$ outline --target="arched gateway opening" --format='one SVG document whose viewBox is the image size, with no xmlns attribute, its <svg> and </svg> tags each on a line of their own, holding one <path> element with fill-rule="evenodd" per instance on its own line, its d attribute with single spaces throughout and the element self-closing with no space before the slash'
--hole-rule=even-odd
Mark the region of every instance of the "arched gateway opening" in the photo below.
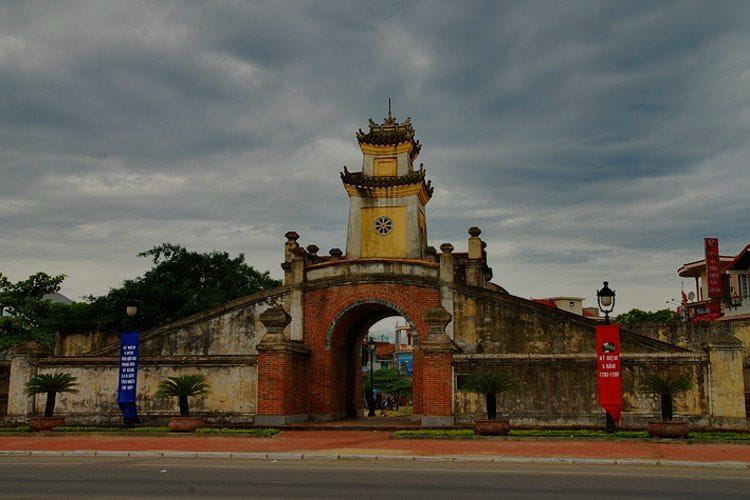
<svg viewBox="0 0 750 500">
<path fill-rule="evenodd" d="M 334 374 L 333 378 L 342 382 L 337 385 L 333 396 L 340 399 L 344 409 L 338 416 L 349 418 L 361 417 L 367 414 L 366 399 L 363 397 L 367 374 L 362 368 L 367 365 L 367 351 L 362 349 L 371 327 L 385 318 L 400 317 L 404 319 L 411 329 L 415 331 L 414 324 L 397 305 L 383 301 L 375 300 L 370 302 L 354 303 L 342 311 L 327 333 L 326 344 Z M 373 353 L 374 371 L 381 369 L 375 353 Z M 330 415 L 334 418 L 338 415 Z"/>
</svg>

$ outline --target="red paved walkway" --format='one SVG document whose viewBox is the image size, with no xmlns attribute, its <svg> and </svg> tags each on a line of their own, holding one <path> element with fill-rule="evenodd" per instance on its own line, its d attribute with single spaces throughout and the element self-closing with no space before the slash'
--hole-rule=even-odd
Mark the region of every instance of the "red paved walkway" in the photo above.
<svg viewBox="0 0 750 500">
<path fill-rule="evenodd" d="M 286 431 L 271 438 L 231 436 L 227 437 L 192 435 L 169 436 L 103 435 L 37 435 L 0 437 L 0 450 L 39 450 L 62 451 L 80 450 L 115 451 L 207 451 L 230 452 L 304 452 L 394 455 L 487 455 L 522 457 L 627 458 L 702 461 L 736 461 L 750 463 L 750 444 L 693 444 L 681 442 L 670 443 L 642 441 L 585 441 L 488 439 L 466 440 L 409 440 L 391 439 L 392 433 L 380 431 Z"/>
</svg>

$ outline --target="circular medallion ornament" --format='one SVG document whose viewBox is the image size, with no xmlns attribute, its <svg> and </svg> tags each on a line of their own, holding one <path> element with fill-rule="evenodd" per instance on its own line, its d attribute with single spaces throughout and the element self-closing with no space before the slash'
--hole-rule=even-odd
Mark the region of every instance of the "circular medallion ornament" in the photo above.
<svg viewBox="0 0 750 500">
<path fill-rule="evenodd" d="M 380 216 L 375 220 L 374 225 L 375 231 L 380 235 L 385 235 L 389 234 L 392 230 L 393 226 L 393 222 L 389 217 L 385 216 Z"/>
</svg>

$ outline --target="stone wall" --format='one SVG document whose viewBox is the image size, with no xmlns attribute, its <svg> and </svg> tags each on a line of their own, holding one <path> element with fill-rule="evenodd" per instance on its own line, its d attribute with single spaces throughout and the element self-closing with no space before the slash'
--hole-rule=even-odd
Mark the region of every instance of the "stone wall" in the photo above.
<svg viewBox="0 0 750 500">
<path fill-rule="evenodd" d="M 211 393 L 191 402 L 191 413 L 204 416 L 213 423 L 253 423 L 257 408 L 257 344 L 267 331 L 258 316 L 273 304 L 283 300 L 289 292 L 288 286 L 242 298 L 178 321 L 142 333 L 140 346 L 137 400 L 139 414 L 145 422 L 163 422 L 167 416 L 178 413 L 176 401 L 157 399 L 155 394 L 158 383 L 167 377 L 188 374 L 204 374 L 211 388 Z M 96 424 L 121 422 L 121 415 L 116 403 L 119 345 L 118 337 L 89 332 L 63 336 L 57 339 L 54 356 L 50 356 L 34 348 L 19 347 L 11 356 L 11 374 L 9 386 L 9 409 L 5 423 L 25 421 L 26 416 L 43 411 L 44 395 L 31 399 L 23 395 L 23 387 L 27 380 L 39 373 L 67 372 L 78 378 L 79 392 L 59 395 L 56 413 L 68 416 L 68 422 Z"/>
<path fill-rule="evenodd" d="M 255 358 L 210 360 L 185 357 L 178 359 L 165 357 L 155 358 L 140 359 L 137 394 L 139 414 L 144 422 L 164 422 L 168 416 L 179 413 L 176 399 L 157 399 L 155 393 L 159 382 L 170 376 L 193 374 L 202 374 L 206 376 L 211 390 L 207 396 L 190 399 L 191 414 L 206 416 L 210 422 L 236 422 L 251 423 L 256 409 L 257 378 Z M 67 416 L 67 423 L 106 424 L 121 423 L 122 417 L 116 403 L 118 369 L 117 358 L 79 358 L 74 363 L 52 358 L 44 358 L 38 361 L 38 373 L 68 372 L 79 380 L 79 392 L 59 394 L 56 413 Z M 43 412 L 45 396 L 39 395 L 32 402 L 32 412 Z"/>
<path fill-rule="evenodd" d="M 634 325 L 629 328 L 634 331 L 647 336 L 680 346 L 695 350 L 700 350 L 703 344 L 717 338 L 722 338 L 728 336 L 734 337 L 742 342 L 744 362 L 745 366 L 750 366 L 750 320 L 735 320 L 731 321 L 725 321 L 694 323 L 684 323 L 646 324 Z"/>
<path fill-rule="evenodd" d="M 456 387 L 469 373 L 497 369 L 511 372 L 518 377 L 521 387 L 517 393 L 499 398 L 500 410 L 508 412 L 517 425 L 603 425 L 603 411 L 596 402 L 597 382 L 595 356 L 595 321 L 506 294 L 455 284 L 453 288 L 453 305 L 455 313 L 454 338 L 463 351 L 454 357 Z M 709 425 L 732 428 L 748 428 L 742 397 L 742 367 L 738 363 L 740 349 L 737 340 L 723 334 L 700 334 L 715 341 L 710 346 L 704 341 L 682 342 L 678 345 L 667 342 L 667 338 L 624 329 L 621 333 L 623 397 L 624 401 L 623 426 L 639 427 L 660 414 L 658 400 L 637 392 L 636 387 L 645 376 L 653 373 L 661 375 L 680 374 L 691 380 L 694 389 L 676 399 L 676 413 L 704 426 Z M 457 420 L 469 420 L 481 417 L 485 411 L 484 397 L 456 390 L 454 408 Z M 692 329 L 693 335 L 698 336 L 699 330 Z"/>
<path fill-rule="evenodd" d="M 466 375 L 479 371 L 498 370 L 510 372 L 518 378 L 520 385 L 519 390 L 498 398 L 498 411 L 510 416 L 515 425 L 586 426 L 602 426 L 605 415 L 597 403 L 597 382 L 595 356 L 590 354 L 565 356 L 485 355 L 457 355 L 454 363 L 458 388 Z M 709 412 L 705 386 L 706 360 L 700 355 L 688 353 L 669 356 L 656 356 L 640 355 L 623 356 L 622 366 L 623 399 L 624 405 L 622 423 L 623 427 L 642 427 L 660 413 L 658 399 L 638 393 L 635 386 L 647 374 L 656 373 L 660 375 L 681 374 L 691 380 L 696 389 L 677 398 L 675 402 L 675 414 L 707 426 L 709 422 L 704 416 Z M 484 397 L 458 390 L 456 394 L 455 409 L 457 420 L 465 421 L 483 417 L 486 411 Z"/>
</svg>

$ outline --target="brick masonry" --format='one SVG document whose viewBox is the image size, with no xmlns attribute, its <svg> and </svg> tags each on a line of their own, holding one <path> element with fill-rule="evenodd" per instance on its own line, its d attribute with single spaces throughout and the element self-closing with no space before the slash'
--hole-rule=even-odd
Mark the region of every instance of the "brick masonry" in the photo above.
<svg viewBox="0 0 750 500">
<path fill-rule="evenodd" d="M 314 415 L 344 415 L 364 406 L 361 396 L 360 342 L 370 326 L 381 319 L 395 315 L 403 315 L 416 329 L 418 342 L 427 336 L 428 327 L 423 318 L 425 310 L 440 305 L 439 289 L 432 287 L 406 284 L 386 283 L 353 283 L 306 291 L 304 299 L 304 343 L 311 349 L 309 399 L 310 413 Z M 414 412 L 418 414 L 423 412 L 422 399 L 433 390 L 436 384 L 452 383 L 449 369 L 448 380 L 437 381 L 433 379 L 424 384 L 422 357 L 417 353 L 414 360 Z"/>
</svg>

